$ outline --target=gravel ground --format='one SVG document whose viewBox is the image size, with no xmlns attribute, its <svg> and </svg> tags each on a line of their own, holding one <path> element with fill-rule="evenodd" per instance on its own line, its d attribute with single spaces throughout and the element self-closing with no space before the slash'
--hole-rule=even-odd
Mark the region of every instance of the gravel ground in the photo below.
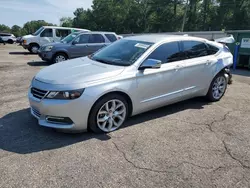
<svg viewBox="0 0 250 188">
<path fill-rule="evenodd" d="M 0 158 L 0 187 L 33 187 L 70 187 L 115 187 L 155 187 L 226 187 L 239 188 L 250 187 L 250 72 L 235 71 L 234 82 L 228 89 L 222 100 L 216 103 L 208 103 L 201 98 L 190 100 L 155 110 L 129 119 L 125 127 L 110 134 L 96 135 L 91 133 L 73 134 L 63 134 L 50 129 L 38 126 L 36 120 L 29 115 L 29 107 L 27 97 L 27 89 L 32 78 L 40 69 L 49 65 L 39 60 L 38 56 L 29 54 L 20 47 L 15 45 L 0 45 Z"/>
</svg>

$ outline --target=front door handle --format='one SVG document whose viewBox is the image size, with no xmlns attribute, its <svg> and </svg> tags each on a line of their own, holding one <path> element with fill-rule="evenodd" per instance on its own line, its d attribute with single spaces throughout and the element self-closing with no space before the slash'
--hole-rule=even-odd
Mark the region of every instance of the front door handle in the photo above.
<svg viewBox="0 0 250 188">
<path fill-rule="evenodd" d="M 175 67 L 175 71 L 177 71 L 181 68 L 183 67 L 180 65 L 178 65 Z"/>
<path fill-rule="evenodd" d="M 210 59 L 209 61 L 208 59 L 206 62 L 206 65 L 210 65 L 211 63 Z"/>
</svg>

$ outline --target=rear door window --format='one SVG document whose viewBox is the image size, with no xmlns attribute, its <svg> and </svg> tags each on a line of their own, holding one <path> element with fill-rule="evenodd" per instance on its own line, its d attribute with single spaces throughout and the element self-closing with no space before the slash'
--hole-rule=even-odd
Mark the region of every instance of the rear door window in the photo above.
<svg viewBox="0 0 250 188">
<path fill-rule="evenodd" d="M 206 56 L 208 55 L 208 49 L 205 43 L 198 41 L 183 41 L 183 51 L 185 54 L 187 59 L 196 58 Z"/>
<path fill-rule="evenodd" d="M 117 40 L 117 37 L 113 34 L 105 34 L 105 35 L 111 43 L 112 42 L 113 42 Z"/>
<path fill-rule="evenodd" d="M 64 38 L 70 34 L 71 33 L 70 30 L 66 29 L 56 29 L 56 37 L 63 38 Z"/>
<path fill-rule="evenodd" d="M 45 29 L 40 35 L 40 37 L 53 37 L 53 30 L 51 29 Z"/>
<path fill-rule="evenodd" d="M 181 55 L 179 47 L 179 43 L 177 42 L 171 42 L 163 44 L 156 49 L 149 55 L 147 59 L 152 59 L 161 60 L 162 62 L 162 64 L 167 63 L 168 63 L 181 60 Z"/>
<path fill-rule="evenodd" d="M 89 43 L 105 43 L 105 41 L 104 37 L 100 34 L 91 34 L 89 39 Z"/>
</svg>

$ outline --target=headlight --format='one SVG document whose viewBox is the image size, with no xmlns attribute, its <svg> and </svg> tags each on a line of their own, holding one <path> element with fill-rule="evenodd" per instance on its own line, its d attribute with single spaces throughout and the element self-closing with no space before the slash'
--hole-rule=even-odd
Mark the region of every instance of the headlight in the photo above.
<svg viewBox="0 0 250 188">
<path fill-rule="evenodd" d="M 48 99 L 61 99 L 65 100 L 70 99 L 75 99 L 79 98 L 82 94 L 84 90 L 85 89 L 78 89 L 80 90 L 64 91 L 50 91 L 46 97 Z"/>
<path fill-rule="evenodd" d="M 44 50 L 44 51 L 48 51 L 47 52 L 52 50 L 53 46 L 46 46 Z"/>
<path fill-rule="evenodd" d="M 27 42 L 27 40 L 23 40 L 23 44 L 26 44 Z"/>
</svg>

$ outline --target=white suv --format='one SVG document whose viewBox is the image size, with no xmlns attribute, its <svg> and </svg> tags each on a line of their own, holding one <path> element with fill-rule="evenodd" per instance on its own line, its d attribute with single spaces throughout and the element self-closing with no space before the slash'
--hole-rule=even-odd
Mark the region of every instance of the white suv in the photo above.
<svg viewBox="0 0 250 188">
<path fill-rule="evenodd" d="M 0 36 L 4 42 L 6 42 L 12 44 L 15 42 L 16 42 L 16 38 L 13 34 L 7 33 L 0 33 Z"/>
<path fill-rule="evenodd" d="M 21 46 L 22 45 L 24 49 L 28 49 L 31 53 L 37 53 L 39 48 L 43 45 L 48 43 L 55 42 L 60 42 L 63 38 L 67 36 L 72 32 L 80 32 L 80 31 L 84 32 L 84 31 L 88 32 L 89 30 L 84 29 L 72 28 L 63 27 L 49 26 L 44 26 L 40 28 L 34 33 L 29 35 L 22 36 Z"/>
</svg>

